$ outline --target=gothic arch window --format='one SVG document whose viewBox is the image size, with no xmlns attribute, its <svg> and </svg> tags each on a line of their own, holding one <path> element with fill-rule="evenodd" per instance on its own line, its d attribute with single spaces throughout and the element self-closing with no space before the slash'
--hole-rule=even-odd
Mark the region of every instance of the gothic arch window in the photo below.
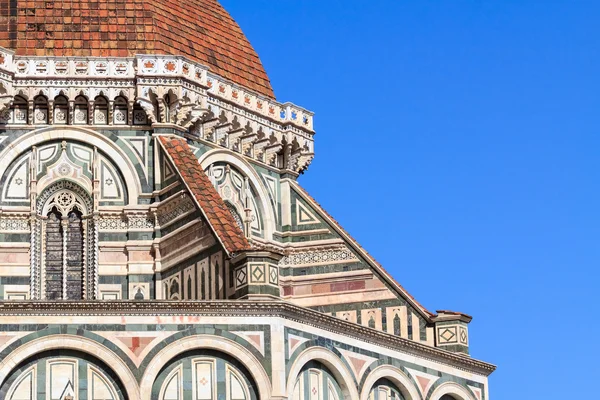
<svg viewBox="0 0 600 400">
<path fill-rule="evenodd" d="M 134 296 L 134 299 L 137 300 L 144 300 L 144 295 L 141 288 L 138 287 L 136 292 Z"/>
<path fill-rule="evenodd" d="M 405 400 L 405 398 L 395 385 L 390 381 L 386 379 L 379 379 L 373 386 L 369 395 L 368 400 Z"/>
<path fill-rule="evenodd" d="M 369 329 L 370 328 L 375 329 L 376 327 L 376 323 L 373 315 L 372 314 L 368 322 Z"/>
<path fill-rule="evenodd" d="M 192 280 L 191 276 L 188 276 L 187 283 L 187 299 L 191 300 L 193 298 L 192 295 Z"/>
<path fill-rule="evenodd" d="M 119 96 L 115 99 L 114 103 L 113 120 L 113 124 L 118 125 L 126 125 L 128 122 L 128 107 L 127 100 L 123 96 Z"/>
<path fill-rule="evenodd" d="M 48 119 L 49 115 L 48 108 L 49 110 L 47 98 L 43 95 L 39 95 L 34 98 L 34 124 L 48 124 Z"/>
<path fill-rule="evenodd" d="M 206 300 L 206 288 L 205 290 L 206 284 L 206 274 L 204 269 L 202 269 L 201 272 L 201 300 Z"/>
<path fill-rule="evenodd" d="M 325 400 L 338 400 L 343 399 L 341 388 L 329 370 L 319 362 L 311 361 L 303 367 L 295 383 L 292 400 L 310 400 L 314 399 Z"/>
<path fill-rule="evenodd" d="M 250 379 L 247 370 L 237 361 L 227 356 L 211 351 L 207 351 L 200 355 L 189 355 L 181 358 L 166 367 L 156 380 L 153 392 L 159 395 L 153 395 L 152 400 L 257 400 L 258 398 L 255 387 Z"/>
<path fill-rule="evenodd" d="M 53 118 L 55 124 L 63 124 L 65 125 L 69 123 L 69 119 L 68 117 L 69 111 L 69 107 L 68 100 L 64 95 L 60 95 L 55 98 L 54 103 L 54 111 Z"/>
<path fill-rule="evenodd" d="M 99 125 L 108 125 L 108 100 L 103 96 L 97 96 L 94 101 L 94 124 Z"/>
<path fill-rule="evenodd" d="M 180 293 L 180 289 L 179 278 L 175 278 L 171 280 L 168 299 L 173 300 L 180 300 L 181 298 Z"/>
<path fill-rule="evenodd" d="M 135 103 L 133 111 L 133 122 L 132 120 L 133 125 L 147 125 L 148 123 L 147 115 L 144 109 L 137 103 Z"/>
<path fill-rule="evenodd" d="M 83 125 L 88 124 L 88 113 L 89 107 L 87 98 L 82 95 L 80 95 L 75 98 L 74 122 L 74 124 Z"/>
<path fill-rule="evenodd" d="M 22 96 L 15 96 L 13 103 L 13 110 L 12 121 L 8 121 L 16 124 L 28 124 L 28 103 L 26 99 Z"/>
<path fill-rule="evenodd" d="M 177 102 L 177 96 L 170 91 L 163 98 L 164 109 L 160 116 L 161 120 L 160 122 L 164 123 L 168 123 L 172 122 L 174 116 L 175 110 L 175 106 Z M 164 116 L 164 122 L 162 119 Z"/>
<path fill-rule="evenodd" d="M 31 297 L 52 300 L 70 300 L 93 299 L 96 294 L 97 270 L 96 259 L 97 247 L 95 241 L 95 234 L 96 227 L 92 218 L 93 204 L 91 197 L 79 186 L 69 181 L 60 181 L 43 190 L 37 200 L 37 210 L 38 218 L 34 227 L 34 236 L 40 239 L 32 240 L 32 249 L 41 256 L 40 262 L 32 264 L 32 284 Z"/>
<path fill-rule="evenodd" d="M 399 314 L 396 313 L 394 318 L 393 321 L 393 325 L 394 335 L 399 336 L 401 335 L 401 320 Z"/>
</svg>

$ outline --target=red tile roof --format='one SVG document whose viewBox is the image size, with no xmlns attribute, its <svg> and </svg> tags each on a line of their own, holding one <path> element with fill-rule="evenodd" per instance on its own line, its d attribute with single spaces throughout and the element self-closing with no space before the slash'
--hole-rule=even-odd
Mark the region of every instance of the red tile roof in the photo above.
<svg viewBox="0 0 600 400">
<path fill-rule="evenodd" d="M 174 137 L 160 136 L 159 140 L 167 156 L 175 168 L 217 237 L 229 255 L 252 248 L 224 202 L 202 169 L 197 159 L 184 139 Z"/>
<path fill-rule="evenodd" d="M 257 54 L 237 24 L 217 0 L 66 0 L 62 1 L 46 0 L 0 0 L 0 46 L 13 50 L 18 55 L 47 56 L 85 56 L 124 57 L 139 54 L 159 54 L 182 55 L 207 66 L 217 75 L 269 97 L 275 97 L 267 75 Z"/>
</svg>

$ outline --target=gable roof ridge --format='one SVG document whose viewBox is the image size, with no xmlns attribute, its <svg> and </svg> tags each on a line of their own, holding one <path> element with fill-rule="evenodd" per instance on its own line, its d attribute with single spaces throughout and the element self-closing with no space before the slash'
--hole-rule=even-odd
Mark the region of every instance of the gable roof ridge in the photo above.
<svg viewBox="0 0 600 400">
<path fill-rule="evenodd" d="M 373 268 L 400 294 L 416 309 L 428 320 L 436 315 L 428 310 L 422 305 L 398 282 L 386 271 L 382 265 L 378 262 L 330 215 L 303 187 L 296 181 L 290 179 L 289 181 L 292 187 L 296 189 L 298 194 L 313 207 L 316 212 L 338 231 L 338 232 L 353 248 L 357 252 L 366 259 Z"/>
<path fill-rule="evenodd" d="M 160 135 L 158 140 L 167 157 L 175 169 L 217 238 L 229 256 L 241 251 L 251 250 L 251 246 L 241 229 L 237 224 L 225 203 L 214 187 L 205 173 L 185 140 L 180 137 Z"/>
</svg>

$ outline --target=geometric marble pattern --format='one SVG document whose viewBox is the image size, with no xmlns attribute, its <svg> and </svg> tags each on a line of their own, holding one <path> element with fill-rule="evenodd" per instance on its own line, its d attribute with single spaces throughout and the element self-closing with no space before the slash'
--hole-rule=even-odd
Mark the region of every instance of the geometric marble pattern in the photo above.
<svg viewBox="0 0 600 400">
<path fill-rule="evenodd" d="M 288 334 L 288 355 L 291 357 L 295 350 L 304 343 L 308 341 L 309 341 L 309 339 L 291 334 Z"/>
<path fill-rule="evenodd" d="M 308 208 L 298 201 L 296 204 L 296 216 L 297 222 L 296 220 L 297 225 L 314 224 L 321 223 Z"/>
<path fill-rule="evenodd" d="M 147 354 L 159 343 L 176 332 L 171 331 L 153 332 L 129 332 L 117 331 L 113 332 L 107 331 L 95 331 L 94 333 L 105 338 L 114 344 L 127 354 L 136 366 L 139 366 Z"/>
<path fill-rule="evenodd" d="M 427 398 L 427 395 L 430 389 L 435 383 L 439 378 L 439 377 L 419 371 L 414 370 L 407 367 L 408 372 L 413 378 L 415 380 L 423 398 Z"/>
<path fill-rule="evenodd" d="M 457 326 L 444 326 L 439 328 L 438 329 L 438 343 L 441 344 L 445 344 L 456 343 L 458 342 L 457 337 Z"/>
<path fill-rule="evenodd" d="M 351 368 L 356 378 L 359 383 L 366 369 L 374 362 L 378 360 L 375 358 L 356 353 L 336 347 L 336 349 L 340 352 Z"/>
<path fill-rule="evenodd" d="M 482 400 L 482 390 L 479 388 L 474 387 L 470 385 L 468 385 L 469 389 L 474 393 L 476 399 L 478 400 Z"/>
<path fill-rule="evenodd" d="M 260 354 L 264 356 L 264 331 L 251 331 L 253 332 L 245 331 L 232 331 L 230 332 L 244 339 L 260 352 Z"/>
</svg>

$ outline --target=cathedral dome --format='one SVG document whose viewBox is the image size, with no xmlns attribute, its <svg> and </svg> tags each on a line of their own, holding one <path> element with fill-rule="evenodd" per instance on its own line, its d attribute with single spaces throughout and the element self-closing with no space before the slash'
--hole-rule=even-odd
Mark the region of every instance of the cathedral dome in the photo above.
<svg viewBox="0 0 600 400">
<path fill-rule="evenodd" d="M 158 54 L 181 55 L 210 67 L 211 72 L 270 98 L 275 97 L 267 75 L 258 56 L 239 26 L 217 0 L 193 0 L 183 1 L 166 0 L 122 1 L 76 0 L 66 1 L 44 0 L 28 1 L 19 0 L 0 3 L 0 46 L 15 51 L 17 56 L 75 56 L 126 57 L 138 54 Z"/>
</svg>

